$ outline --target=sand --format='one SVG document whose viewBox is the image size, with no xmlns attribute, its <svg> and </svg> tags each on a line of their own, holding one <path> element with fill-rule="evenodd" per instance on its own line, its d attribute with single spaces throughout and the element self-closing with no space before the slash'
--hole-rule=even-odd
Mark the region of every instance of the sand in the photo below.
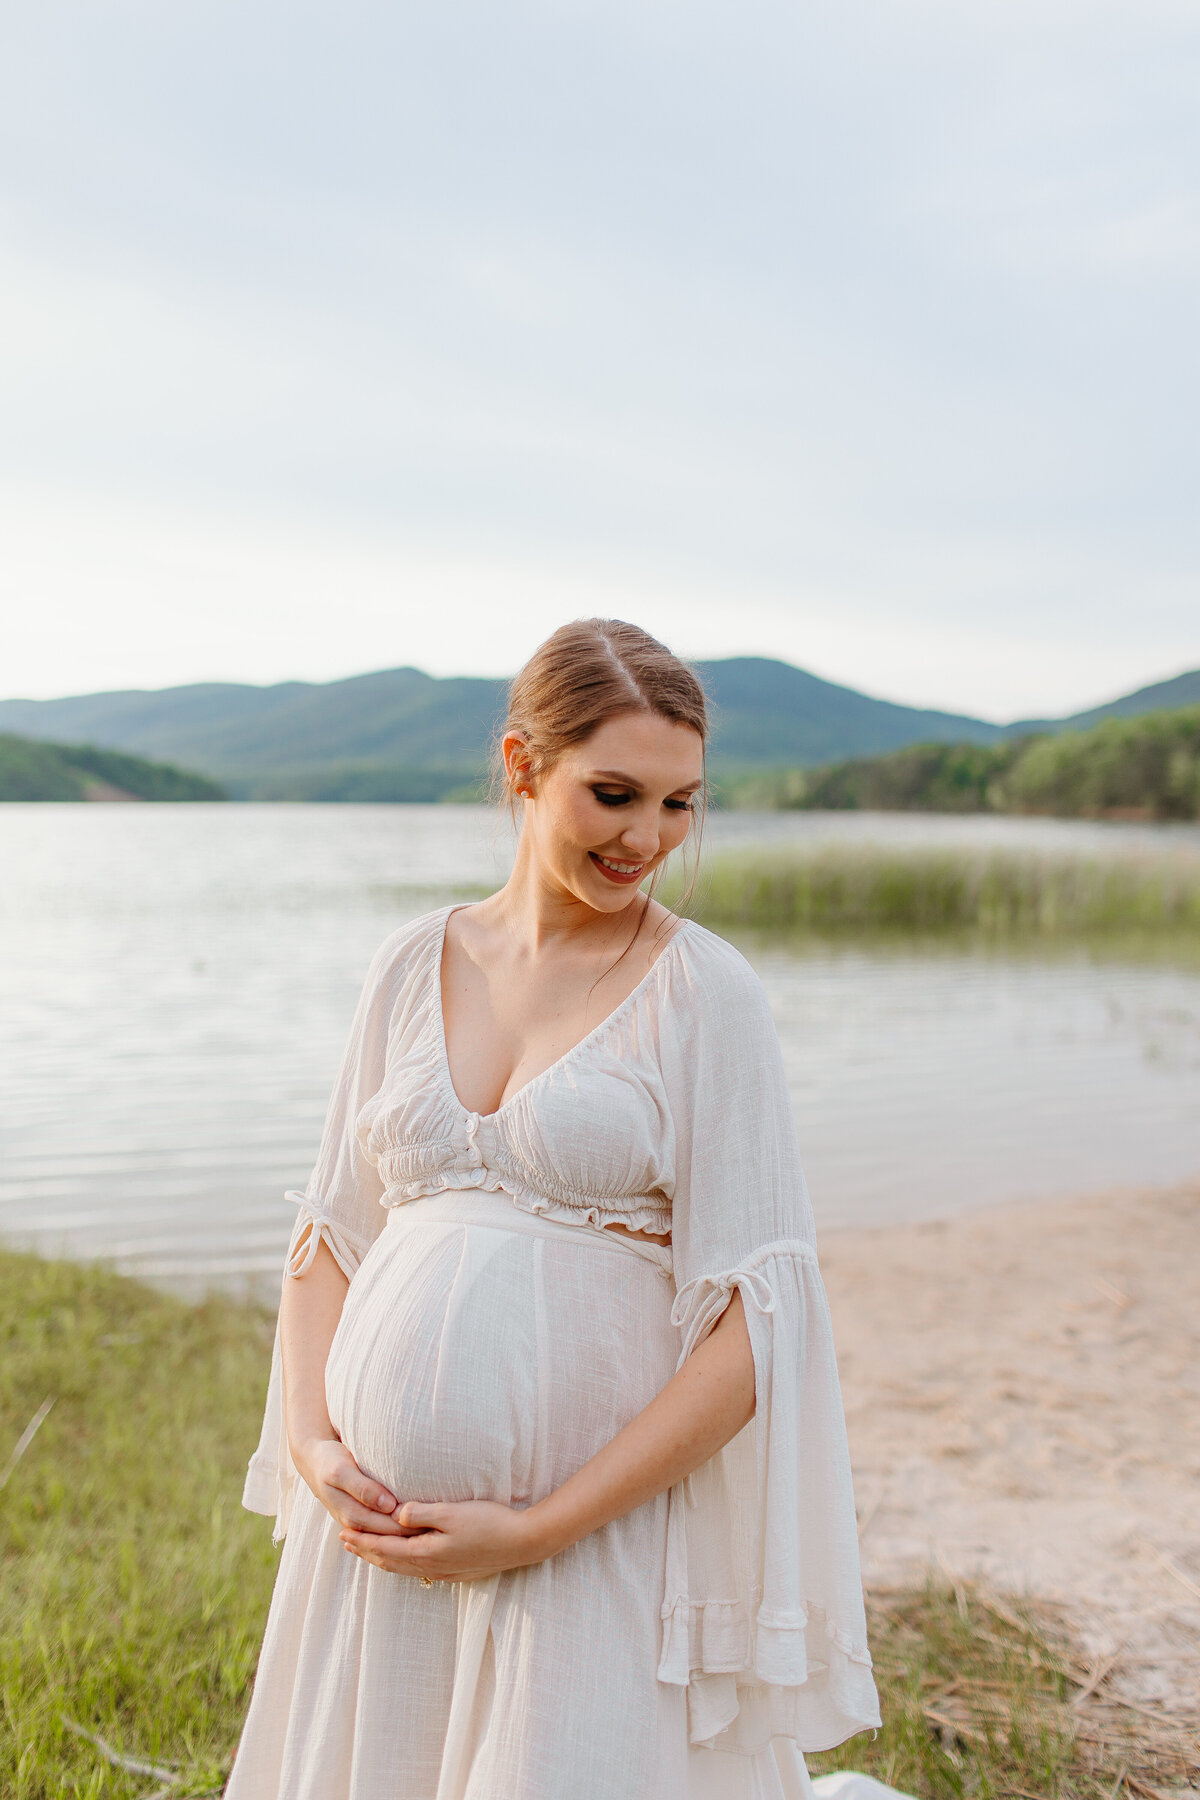
<svg viewBox="0 0 1200 1800">
<path fill-rule="evenodd" d="M 1064 1610 L 1083 1646 L 1099 1661 L 1118 1655 L 1109 1680 L 1124 1696 L 1185 1716 L 1200 1711 L 1200 1189 L 1196 1186 L 989 1208 L 932 1223 L 824 1235 L 821 1247 L 844 1382 L 867 1586 L 919 1579 L 930 1565 L 1006 1592 L 1046 1599 Z"/>
</svg>

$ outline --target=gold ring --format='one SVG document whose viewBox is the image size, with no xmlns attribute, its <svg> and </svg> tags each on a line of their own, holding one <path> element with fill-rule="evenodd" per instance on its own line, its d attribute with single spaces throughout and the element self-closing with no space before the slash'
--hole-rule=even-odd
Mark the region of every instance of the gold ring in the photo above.
<svg viewBox="0 0 1200 1800">
<path fill-rule="evenodd" d="M 427 1576 L 423 1575 L 420 1578 L 421 1584 L 425 1587 L 430 1589 L 433 1585 L 433 1580 Z"/>
</svg>

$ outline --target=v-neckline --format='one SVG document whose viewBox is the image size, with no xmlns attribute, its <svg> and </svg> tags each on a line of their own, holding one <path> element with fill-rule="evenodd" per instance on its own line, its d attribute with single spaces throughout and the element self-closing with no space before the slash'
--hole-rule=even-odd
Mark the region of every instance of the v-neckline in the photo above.
<svg viewBox="0 0 1200 1800">
<path fill-rule="evenodd" d="M 467 908 L 474 902 L 462 902 L 446 908 L 436 938 L 431 962 L 433 982 L 431 1009 L 437 1043 L 439 1071 L 449 1098 L 464 1117 L 481 1121 L 496 1120 L 530 1089 L 566 1063 L 623 1013 L 642 993 L 692 922 L 680 918 L 671 936 L 645 974 L 615 1008 L 551 1063 L 524 1083 L 492 1112 L 479 1113 L 465 1106 L 455 1088 L 450 1067 L 443 1001 L 442 975 L 449 920 L 453 913 Z"/>
</svg>

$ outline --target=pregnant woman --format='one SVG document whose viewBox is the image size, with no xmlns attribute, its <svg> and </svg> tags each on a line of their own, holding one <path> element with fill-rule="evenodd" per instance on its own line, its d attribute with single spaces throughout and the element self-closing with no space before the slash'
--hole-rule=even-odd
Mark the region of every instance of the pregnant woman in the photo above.
<svg viewBox="0 0 1200 1800">
<path fill-rule="evenodd" d="M 491 899 L 429 913 L 392 934 L 371 965 L 290 1250 L 263 1442 L 251 1465 L 245 1501 L 287 1534 L 249 1713 L 226 1800 L 782 1800 L 812 1794 L 802 1757 L 879 1722 L 865 1634 L 849 1463 L 830 1330 L 778 1043 L 760 983 L 732 946 L 655 902 L 646 888 L 691 831 L 704 780 L 705 700 L 693 672 L 642 630 L 595 619 L 556 631 L 514 680 L 502 742 L 503 780 L 522 821 L 513 876 Z"/>
</svg>

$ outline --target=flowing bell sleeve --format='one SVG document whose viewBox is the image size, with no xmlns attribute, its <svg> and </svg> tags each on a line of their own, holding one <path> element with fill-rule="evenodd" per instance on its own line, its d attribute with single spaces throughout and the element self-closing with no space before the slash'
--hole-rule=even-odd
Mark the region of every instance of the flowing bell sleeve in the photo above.
<svg viewBox="0 0 1200 1800">
<path fill-rule="evenodd" d="M 299 1208 L 285 1260 L 284 1280 L 302 1278 L 311 1267 L 323 1241 L 347 1279 L 351 1279 L 387 1219 L 381 1204 L 383 1189 L 375 1164 L 368 1158 L 355 1130 L 358 1114 L 383 1083 L 389 1025 L 401 996 L 405 970 L 401 949 L 411 930 L 403 929 L 385 942 L 373 959 L 362 990 L 328 1109 L 316 1164 L 304 1193 L 290 1190 L 285 1197 Z M 276 1542 L 286 1534 L 296 1473 L 287 1440 L 280 1335 L 277 1325 L 262 1433 L 258 1448 L 251 1458 L 243 1492 L 244 1507 L 274 1517 Z"/>
<path fill-rule="evenodd" d="M 714 1327 L 736 1289 L 742 1298 L 754 1358 L 756 1416 L 731 1443 L 670 1493 L 666 1582 L 659 1680 L 687 1687 L 691 1742 L 756 1755 L 775 1736 L 790 1737 L 803 1752 L 827 1749 L 880 1722 L 867 1642 L 851 1474 L 832 1334 L 779 1044 L 763 988 L 743 957 L 720 939 L 691 926 L 688 954 L 675 960 L 660 1025 L 660 1056 L 674 1136 L 673 1251 L 677 1289 L 673 1318 L 681 1333 L 681 1363 Z"/>
</svg>

